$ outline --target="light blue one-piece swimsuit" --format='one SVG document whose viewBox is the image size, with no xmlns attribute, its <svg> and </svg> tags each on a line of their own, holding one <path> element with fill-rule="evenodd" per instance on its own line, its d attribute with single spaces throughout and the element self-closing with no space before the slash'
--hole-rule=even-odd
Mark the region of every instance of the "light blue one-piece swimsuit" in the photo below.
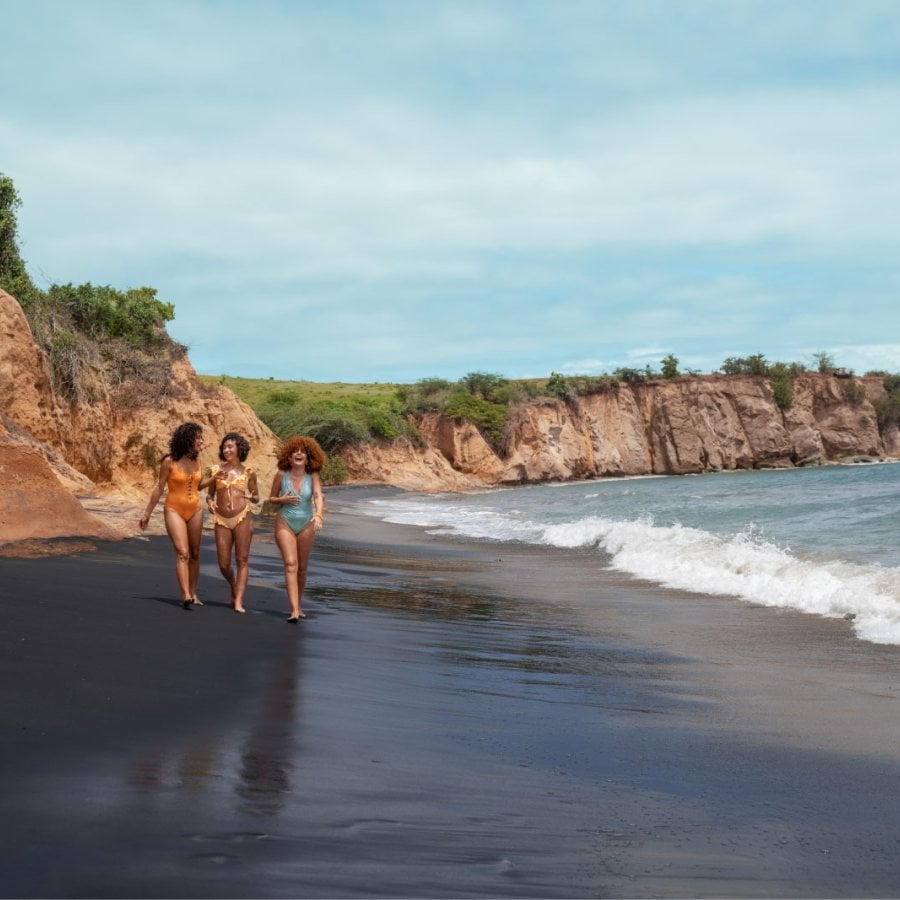
<svg viewBox="0 0 900 900">
<path fill-rule="evenodd" d="M 290 472 L 285 470 L 282 478 L 281 489 L 281 495 L 289 494 L 298 497 L 300 502 L 296 504 L 282 504 L 279 512 L 285 522 L 295 534 L 299 534 L 308 523 L 313 516 L 312 497 L 313 493 L 312 486 L 312 480 L 310 474 L 305 474 L 299 493 L 295 491 L 291 483 Z"/>
</svg>

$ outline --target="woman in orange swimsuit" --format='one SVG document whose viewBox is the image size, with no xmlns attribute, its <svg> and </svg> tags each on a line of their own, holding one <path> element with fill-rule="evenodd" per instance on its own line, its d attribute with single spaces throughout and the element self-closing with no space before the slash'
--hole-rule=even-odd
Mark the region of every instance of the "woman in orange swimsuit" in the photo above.
<svg viewBox="0 0 900 900">
<path fill-rule="evenodd" d="M 200 500 L 200 492 L 209 482 L 209 478 L 203 480 L 199 456 L 203 447 L 202 428 L 198 423 L 188 422 L 178 426 L 171 436 L 168 453 L 161 461 L 158 482 L 150 497 L 144 514 L 139 521 L 140 530 L 145 530 L 151 515 L 163 493 L 167 489 L 164 510 L 165 526 L 176 553 L 176 575 L 184 609 L 202 605 L 196 592 L 199 570 L 199 555 L 203 516 Z"/>
<path fill-rule="evenodd" d="M 231 589 L 231 606 L 237 613 L 244 613 L 243 599 L 247 584 L 249 571 L 249 556 L 253 527 L 250 503 L 258 502 L 259 498 L 256 473 L 251 467 L 243 465 L 250 451 L 250 443 L 239 433 L 229 432 L 221 440 L 219 449 L 220 467 L 210 473 L 213 479 L 209 485 L 207 503 L 215 524 L 215 538 L 219 567 Z M 232 566 L 232 552 L 236 563 L 236 573 Z"/>
</svg>

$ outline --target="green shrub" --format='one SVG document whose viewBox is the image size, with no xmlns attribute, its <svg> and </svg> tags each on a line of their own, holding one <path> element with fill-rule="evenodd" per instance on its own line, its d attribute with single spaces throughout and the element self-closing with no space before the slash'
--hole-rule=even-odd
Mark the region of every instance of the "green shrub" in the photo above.
<svg viewBox="0 0 900 900">
<path fill-rule="evenodd" d="M 661 360 L 661 372 L 663 377 L 670 380 L 678 377 L 678 360 L 673 354 L 669 354 Z"/>
<path fill-rule="evenodd" d="M 768 367 L 768 376 L 776 404 L 782 411 L 791 407 L 793 400 L 793 380 L 790 367 L 786 364 L 781 362 L 776 362 Z"/>
<path fill-rule="evenodd" d="M 576 397 L 576 393 L 570 386 L 567 379 L 558 372 L 552 372 L 545 386 L 545 390 L 548 395 L 567 401 L 574 399 Z"/>
<path fill-rule="evenodd" d="M 174 306 L 156 299 L 156 290 L 148 287 L 120 291 L 108 286 L 95 286 L 89 283 L 76 286 L 69 283 L 62 285 L 53 284 L 47 291 L 47 299 L 51 305 L 66 309 L 79 330 L 97 340 L 120 337 L 135 345 L 146 344 L 159 338 L 165 322 L 173 320 Z"/>
<path fill-rule="evenodd" d="M 510 409 L 505 405 L 491 402 L 458 389 L 445 399 L 442 410 L 445 415 L 459 422 L 465 420 L 476 426 L 495 449 L 499 449 L 501 443 L 503 429 L 508 419 Z"/>
<path fill-rule="evenodd" d="M 498 374 L 479 372 L 470 372 L 457 383 L 474 396 L 478 396 L 487 401 L 495 401 L 495 391 L 507 384 L 507 379 Z"/>
<path fill-rule="evenodd" d="M 883 382 L 888 395 L 873 403 L 881 430 L 888 425 L 900 425 L 900 374 L 884 374 Z"/>
<path fill-rule="evenodd" d="M 764 354 L 757 354 L 747 357 L 730 357 L 725 360 L 721 367 L 721 371 L 727 375 L 764 375 L 768 374 L 768 366 Z"/>
<path fill-rule="evenodd" d="M 854 405 L 860 404 L 867 396 L 866 386 L 854 378 L 850 378 L 842 383 L 842 389 L 845 399 L 850 403 Z"/>
<path fill-rule="evenodd" d="M 640 370 L 629 367 L 623 367 L 615 370 L 614 375 L 618 381 L 626 383 L 637 383 L 644 382 L 647 377 L 646 372 L 641 372 Z"/>
<path fill-rule="evenodd" d="M 320 474 L 322 480 L 325 485 L 337 485 L 345 483 L 348 477 L 348 470 L 345 461 L 339 456 L 333 454 L 328 456 Z"/>
</svg>

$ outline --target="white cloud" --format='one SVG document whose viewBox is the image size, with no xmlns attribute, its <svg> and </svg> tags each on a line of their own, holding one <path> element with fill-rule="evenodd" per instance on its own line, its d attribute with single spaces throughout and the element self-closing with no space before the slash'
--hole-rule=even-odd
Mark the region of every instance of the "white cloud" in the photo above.
<svg viewBox="0 0 900 900">
<path fill-rule="evenodd" d="M 331 7 L 261 3 L 253 10 L 204 3 L 60 5 L 37 3 L 33 13 L 20 9 L 10 27 L 44 13 L 43 56 L 19 98 L 0 113 L 0 160 L 25 199 L 19 226 L 29 266 L 53 280 L 154 284 L 177 308 L 173 332 L 196 342 L 198 369 L 228 370 L 227 330 L 217 335 L 209 310 L 251 303 L 261 346 L 275 347 L 283 317 L 300 308 L 326 320 L 328 349 L 310 351 L 309 362 L 325 375 L 344 366 L 443 363 L 448 370 L 495 369 L 492 358 L 518 368 L 622 365 L 656 346 L 687 360 L 764 352 L 772 359 L 805 344 L 862 346 L 899 323 L 893 305 L 900 215 L 900 75 L 891 64 L 900 36 L 891 4 L 766 4 L 565 4 L 563 15 L 540 3 L 478 5 L 378 3 Z M 265 356 L 273 368 L 292 353 L 289 339 Z M 21 45 L 11 40 L 6 65 L 23 65 Z M 855 314 L 854 297 L 865 295 L 870 321 Z M 872 358 L 893 360 L 884 346 Z"/>
</svg>

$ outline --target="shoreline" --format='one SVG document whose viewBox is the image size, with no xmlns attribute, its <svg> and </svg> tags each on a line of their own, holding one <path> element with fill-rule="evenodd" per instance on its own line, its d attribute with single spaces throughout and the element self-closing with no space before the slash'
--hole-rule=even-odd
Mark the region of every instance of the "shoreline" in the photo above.
<svg viewBox="0 0 900 900">
<path fill-rule="evenodd" d="M 900 882 L 900 835 L 892 789 L 899 772 L 895 649 L 858 642 L 845 622 L 660 589 L 604 570 L 579 551 L 467 542 L 344 512 L 339 491 L 331 490 L 328 524 L 313 549 L 304 623 L 286 626 L 277 552 L 258 525 L 245 617 L 231 613 L 210 540 L 204 536 L 200 587 L 205 607 L 185 613 L 177 603 L 171 549 L 165 536 L 99 545 L 95 553 L 35 560 L 0 558 L 0 586 L 9 614 L 1 669 L 3 786 L 9 810 L 3 836 L 4 896 L 704 896 L 891 896 Z"/>
</svg>

